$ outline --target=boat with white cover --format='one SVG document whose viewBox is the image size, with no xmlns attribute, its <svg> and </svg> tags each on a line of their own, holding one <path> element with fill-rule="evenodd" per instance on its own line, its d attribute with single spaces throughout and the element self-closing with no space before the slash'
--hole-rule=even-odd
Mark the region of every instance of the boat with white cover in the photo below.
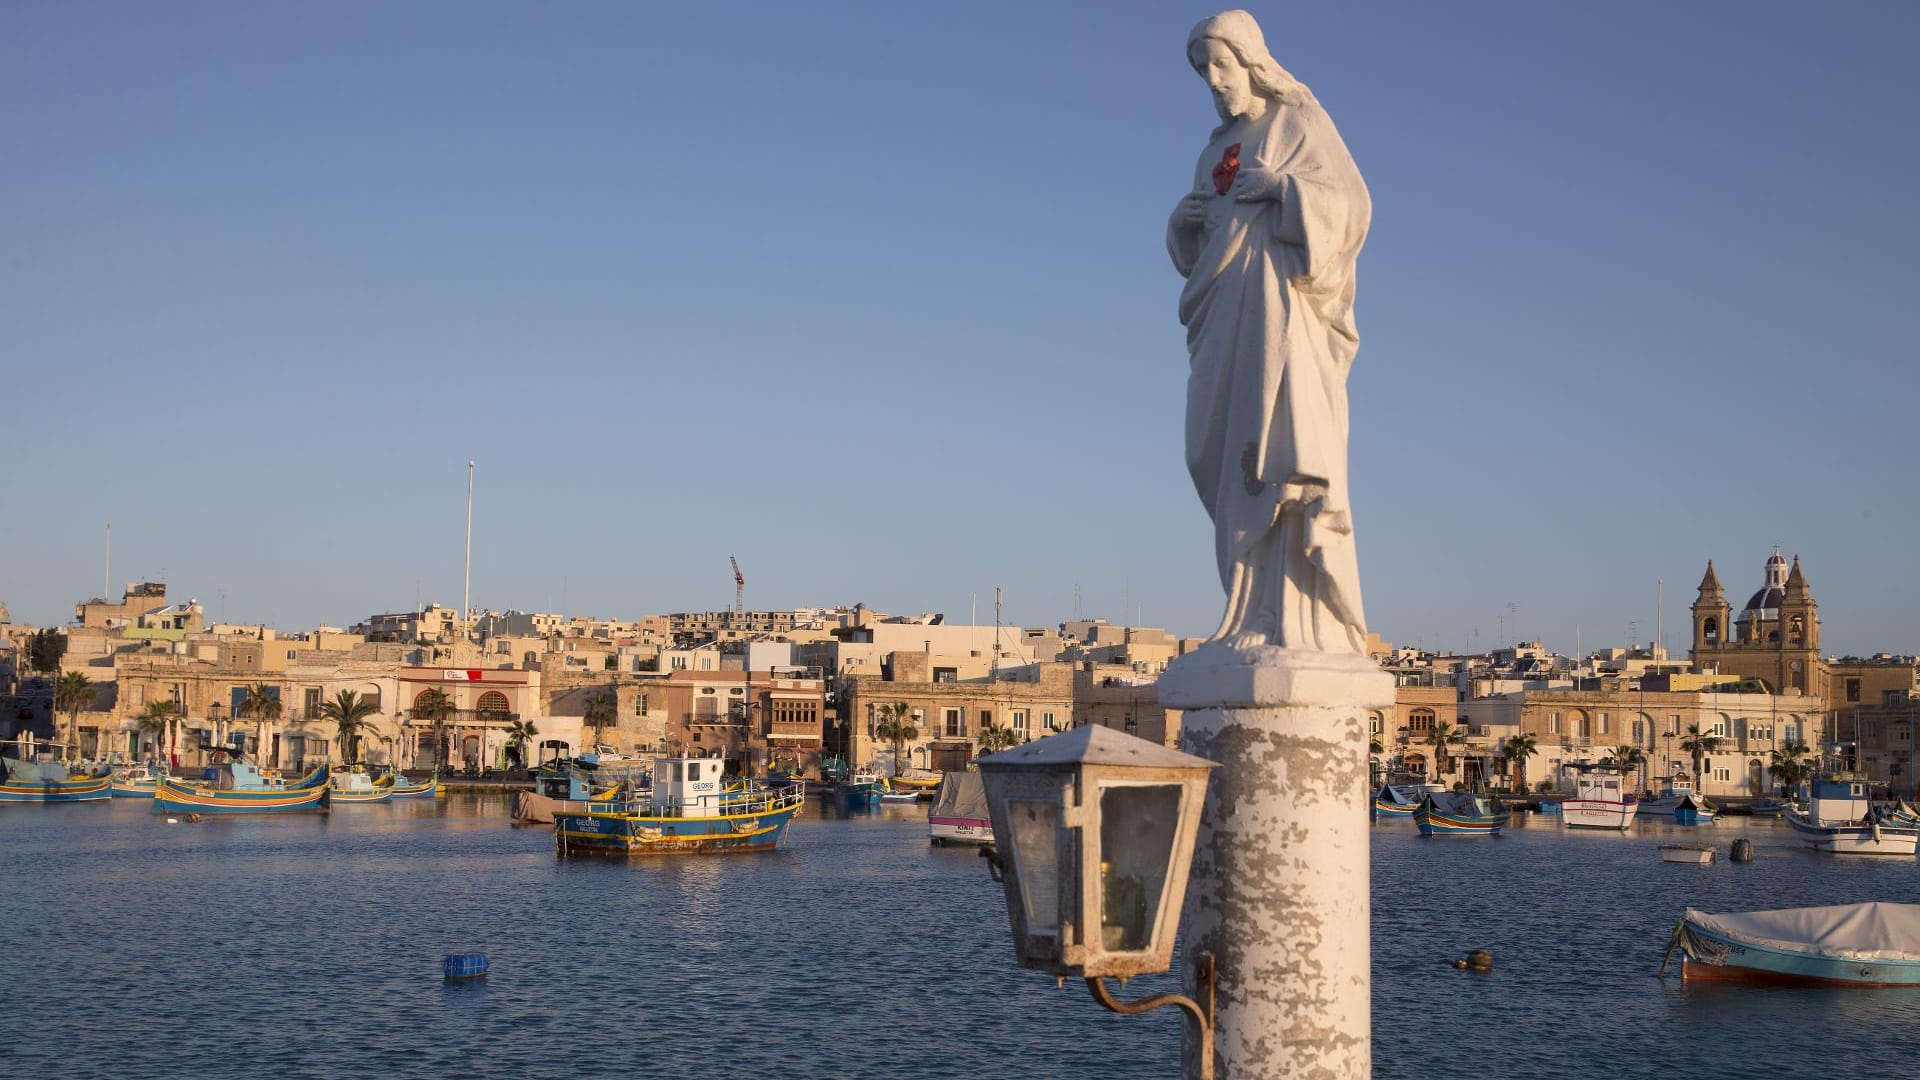
<svg viewBox="0 0 1920 1080">
<path fill-rule="evenodd" d="M 1673 946 L 1682 950 L 1682 978 L 1784 984 L 1873 987 L 1920 986 L 1920 905 L 1884 902 L 1720 914 L 1712 914 L 1688 908 L 1675 930 Z"/>
</svg>

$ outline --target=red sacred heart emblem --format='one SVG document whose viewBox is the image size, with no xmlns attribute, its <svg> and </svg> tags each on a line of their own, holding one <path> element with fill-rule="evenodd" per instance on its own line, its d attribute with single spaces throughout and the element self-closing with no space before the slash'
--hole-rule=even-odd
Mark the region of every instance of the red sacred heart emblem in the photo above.
<svg viewBox="0 0 1920 1080">
<path fill-rule="evenodd" d="M 1218 195 L 1223 196 L 1228 192 L 1240 166 L 1239 156 L 1242 144 L 1236 143 L 1225 148 L 1221 161 L 1213 168 L 1211 175 Z"/>
</svg>

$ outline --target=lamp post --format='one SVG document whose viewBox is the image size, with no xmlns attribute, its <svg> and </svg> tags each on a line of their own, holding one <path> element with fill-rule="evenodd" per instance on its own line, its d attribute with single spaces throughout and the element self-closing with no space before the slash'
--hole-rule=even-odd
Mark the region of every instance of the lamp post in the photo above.
<svg viewBox="0 0 1920 1080">
<path fill-rule="evenodd" d="M 1168 993 L 1133 1002 L 1116 1001 L 1102 980 L 1169 970 L 1208 779 L 1215 763 L 1093 723 L 978 759 L 996 844 L 983 852 L 1004 889 L 1017 958 L 1020 966 L 1084 980 L 1094 999 L 1111 1011 L 1133 1015 L 1173 1004 L 1187 1012 L 1198 1035 L 1190 1064 L 1201 1078 L 1212 1078 L 1213 957 L 1204 951 L 1193 956 L 1195 998 Z"/>
</svg>

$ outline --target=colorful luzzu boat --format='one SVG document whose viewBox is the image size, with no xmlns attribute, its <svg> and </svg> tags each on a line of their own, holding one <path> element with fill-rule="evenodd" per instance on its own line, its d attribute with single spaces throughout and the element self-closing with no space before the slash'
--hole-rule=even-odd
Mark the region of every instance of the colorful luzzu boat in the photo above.
<svg viewBox="0 0 1920 1080">
<path fill-rule="evenodd" d="M 323 764 L 297 781 L 284 782 L 271 775 L 264 774 L 247 762 L 235 761 L 216 768 L 216 778 L 210 783 L 186 783 L 171 777 L 161 777 L 154 798 L 153 813 L 328 813 L 330 809 L 330 767 Z"/>
<path fill-rule="evenodd" d="M 117 768 L 111 775 L 110 791 L 114 797 L 151 798 L 155 794 L 160 773 L 144 763 Z"/>
<path fill-rule="evenodd" d="M 1383 784 L 1374 797 L 1372 808 L 1375 817 L 1389 819 L 1411 816 L 1419 806 L 1424 793 L 1417 786 Z"/>
<path fill-rule="evenodd" d="M 874 806 L 889 789 L 887 781 L 871 768 L 863 766 L 854 771 L 847 781 L 841 785 L 840 790 L 850 808 Z"/>
<path fill-rule="evenodd" d="M 625 855 L 724 853 L 772 850 L 806 798 L 798 788 L 772 789 L 754 785 L 726 784 L 722 777 L 724 762 L 715 758 L 663 758 L 654 762 L 650 790 L 635 802 L 609 804 L 606 809 L 561 809 L 554 813 L 557 848 L 562 855 L 591 853 Z"/>
<path fill-rule="evenodd" d="M 1781 984 L 1872 987 L 1920 986 L 1920 905 L 1873 902 L 1858 904 L 1717 914 L 1687 908 L 1674 934 L 1674 945 L 1682 951 L 1682 979 Z"/>
<path fill-rule="evenodd" d="M 389 774 L 375 779 L 362 766 L 351 766 L 347 771 L 333 773 L 329 781 L 332 791 L 330 797 L 330 802 L 355 804 L 386 802 L 394 795 L 394 782 Z"/>
<path fill-rule="evenodd" d="M 1465 792 L 1434 793 L 1428 792 L 1415 812 L 1415 822 L 1422 836 L 1449 835 L 1497 835 L 1509 821 L 1511 814 L 1503 808 L 1497 810 L 1491 801 Z"/>
<path fill-rule="evenodd" d="M 0 761 L 0 802 L 41 803 L 90 801 L 111 799 L 111 777 L 106 775 L 73 777 L 67 764 L 50 761 L 26 761 L 4 756 Z"/>
<path fill-rule="evenodd" d="M 445 793 L 436 775 L 418 783 L 412 783 L 399 776 L 397 772 L 392 775 L 392 798 L 432 798 Z"/>
</svg>

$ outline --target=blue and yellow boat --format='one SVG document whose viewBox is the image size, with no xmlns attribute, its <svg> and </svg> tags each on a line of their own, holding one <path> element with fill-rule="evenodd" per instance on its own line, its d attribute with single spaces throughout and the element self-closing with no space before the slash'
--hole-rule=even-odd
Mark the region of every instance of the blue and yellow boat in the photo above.
<svg viewBox="0 0 1920 1080">
<path fill-rule="evenodd" d="M 1413 815 L 1421 836 L 1450 835 L 1497 835 L 1510 819 L 1511 813 L 1490 800 L 1463 792 L 1434 793 L 1427 792 Z"/>
<path fill-rule="evenodd" d="M 0 803 L 46 803 L 92 801 L 111 799 L 111 777 L 107 775 L 92 776 L 83 774 L 76 778 L 65 763 L 48 761 L 25 761 L 9 757 L 0 757 Z"/>
<path fill-rule="evenodd" d="M 1412 815 L 1419 806 L 1423 795 L 1422 789 L 1416 785 L 1399 785 L 1383 784 L 1373 799 L 1372 808 L 1374 817 L 1390 819 Z"/>
<path fill-rule="evenodd" d="M 159 777 L 164 772 L 143 764 L 119 767 L 111 775 L 110 791 L 114 797 L 150 798 L 155 794 Z"/>
<path fill-rule="evenodd" d="M 356 804 L 385 802 L 393 797 L 395 785 L 392 775 L 388 773 L 377 778 L 371 775 L 364 766 L 355 766 L 332 773 L 329 781 L 332 791 L 330 797 L 331 802 Z"/>
<path fill-rule="evenodd" d="M 408 781 L 396 771 L 392 775 L 392 798 L 431 798 L 444 794 L 443 788 L 438 780 L 437 773 L 426 780 L 416 783 Z"/>
<path fill-rule="evenodd" d="M 554 814 L 557 847 L 561 855 L 586 854 L 645 855 L 748 852 L 770 850 L 777 846 L 806 796 L 797 788 L 776 789 L 754 784 L 727 784 L 723 778 L 724 762 L 716 758 L 661 758 L 654 763 L 649 790 L 633 802 L 609 803 L 605 809 L 557 809 Z"/>
<path fill-rule="evenodd" d="M 160 778 L 153 802 L 153 813 L 329 813 L 331 804 L 330 767 L 324 763 L 297 781 L 283 781 L 274 773 L 261 771 L 245 761 L 235 760 L 210 771 L 216 775 L 210 783 L 189 783 L 170 777 Z"/>
</svg>

